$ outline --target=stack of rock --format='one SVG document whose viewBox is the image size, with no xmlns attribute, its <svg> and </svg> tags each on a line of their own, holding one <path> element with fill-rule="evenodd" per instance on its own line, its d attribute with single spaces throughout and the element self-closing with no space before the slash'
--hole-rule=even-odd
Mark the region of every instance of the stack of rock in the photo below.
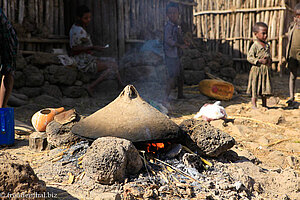
<svg viewBox="0 0 300 200">
<path fill-rule="evenodd" d="M 18 93 L 24 94 L 30 98 L 39 96 L 45 94 L 58 98 L 60 98 L 64 96 L 72 98 L 77 98 L 86 95 L 86 92 L 82 86 L 85 83 L 89 82 L 90 78 L 87 76 L 85 76 L 76 69 L 68 67 L 61 65 L 59 60 L 56 55 L 48 53 L 39 53 L 25 58 L 19 55 L 17 59 L 17 70 L 15 74 L 15 80 L 14 87 Z"/>
<path fill-rule="evenodd" d="M 166 87 L 167 75 L 166 67 L 164 64 L 163 57 L 159 54 L 155 53 L 152 51 L 145 51 L 141 52 L 136 52 L 130 53 L 124 56 L 121 61 L 120 69 L 121 77 L 124 79 L 125 83 L 131 84 L 135 86 L 139 92 L 142 97 L 146 99 L 156 100 L 158 101 L 163 99 L 165 94 Z"/>
<path fill-rule="evenodd" d="M 186 49 L 183 51 L 183 55 L 181 59 L 181 63 L 184 69 L 185 77 L 185 84 L 190 85 L 194 85 L 199 83 L 203 79 L 207 78 L 207 73 L 213 74 L 213 75 L 223 79 L 227 81 L 232 82 L 236 75 L 236 72 L 233 65 L 233 61 L 230 56 L 223 54 L 219 52 L 209 52 L 201 50 L 195 49 Z"/>
</svg>

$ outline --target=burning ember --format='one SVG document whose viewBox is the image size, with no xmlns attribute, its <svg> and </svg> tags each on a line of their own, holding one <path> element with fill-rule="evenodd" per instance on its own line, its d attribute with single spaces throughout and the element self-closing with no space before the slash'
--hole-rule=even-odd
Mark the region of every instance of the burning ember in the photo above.
<svg viewBox="0 0 300 200">
<path fill-rule="evenodd" d="M 146 144 L 146 148 L 147 152 L 152 154 L 156 154 L 160 152 L 165 151 L 167 148 L 171 143 L 169 142 L 166 142 L 162 143 L 148 143 Z"/>
</svg>

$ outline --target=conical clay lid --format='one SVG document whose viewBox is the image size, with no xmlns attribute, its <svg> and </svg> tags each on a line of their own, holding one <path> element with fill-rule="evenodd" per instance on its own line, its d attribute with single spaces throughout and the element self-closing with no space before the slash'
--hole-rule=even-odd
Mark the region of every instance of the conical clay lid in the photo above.
<svg viewBox="0 0 300 200">
<path fill-rule="evenodd" d="M 117 98 L 112 102 L 110 104 L 94 113 L 73 126 L 72 131 L 73 133 L 86 138 L 95 139 L 105 136 L 112 136 L 127 139 L 133 142 L 148 141 L 153 140 L 170 139 L 179 137 L 179 127 L 166 116 L 154 108 L 141 98 L 133 85 L 127 85 Z"/>
</svg>

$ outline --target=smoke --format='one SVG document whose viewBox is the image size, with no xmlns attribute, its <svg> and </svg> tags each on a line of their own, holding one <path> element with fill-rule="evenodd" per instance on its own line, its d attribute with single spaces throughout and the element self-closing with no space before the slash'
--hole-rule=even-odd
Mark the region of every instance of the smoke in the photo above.
<svg viewBox="0 0 300 200">
<path fill-rule="evenodd" d="M 166 94 L 167 78 L 167 70 L 164 61 L 164 56 L 162 42 L 158 40 L 148 40 L 141 46 L 137 46 L 132 50 L 124 55 L 120 63 L 120 73 L 122 78 L 126 84 L 131 84 L 135 86 L 140 94 L 146 101 L 150 102 L 155 101 L 159 103 L 163 103 L 167 98 Z"/>
</svg>

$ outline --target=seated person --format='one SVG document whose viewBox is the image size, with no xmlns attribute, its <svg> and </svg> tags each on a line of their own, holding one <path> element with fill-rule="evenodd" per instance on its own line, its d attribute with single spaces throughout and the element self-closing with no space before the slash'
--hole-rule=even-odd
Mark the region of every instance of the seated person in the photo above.
<svg viewBox="0 0 300 200">
<path fill-rule="evenodd" d="M 76 23 L 71 26 L 70 33 L 70 40 L 71 54 L 77 64 L 78 69 L 84 72 L 93 73 L 102 72 L 100 76 L 86 88 L 90 96 L 92 96 L 94 88 L 98 84 L 104 80 L 109 76 L 109 72 L 114 71 L 118 80 L 119 88 L 121 88 L 124 86 L 122 81 L 118 70 L 118 66 L 116 62 L 113 58 L 98 58 L 92 55 L 92 51 L 102 51 L 106 47 L 96 46 L 93 45 L 89 34 L 87 33 L 86 29 L 88 25 L 91 20 L 91 13 L 88 7 L 84 5 L 78 7 L 76 11 L 77 19 Z"/>
</svg>

